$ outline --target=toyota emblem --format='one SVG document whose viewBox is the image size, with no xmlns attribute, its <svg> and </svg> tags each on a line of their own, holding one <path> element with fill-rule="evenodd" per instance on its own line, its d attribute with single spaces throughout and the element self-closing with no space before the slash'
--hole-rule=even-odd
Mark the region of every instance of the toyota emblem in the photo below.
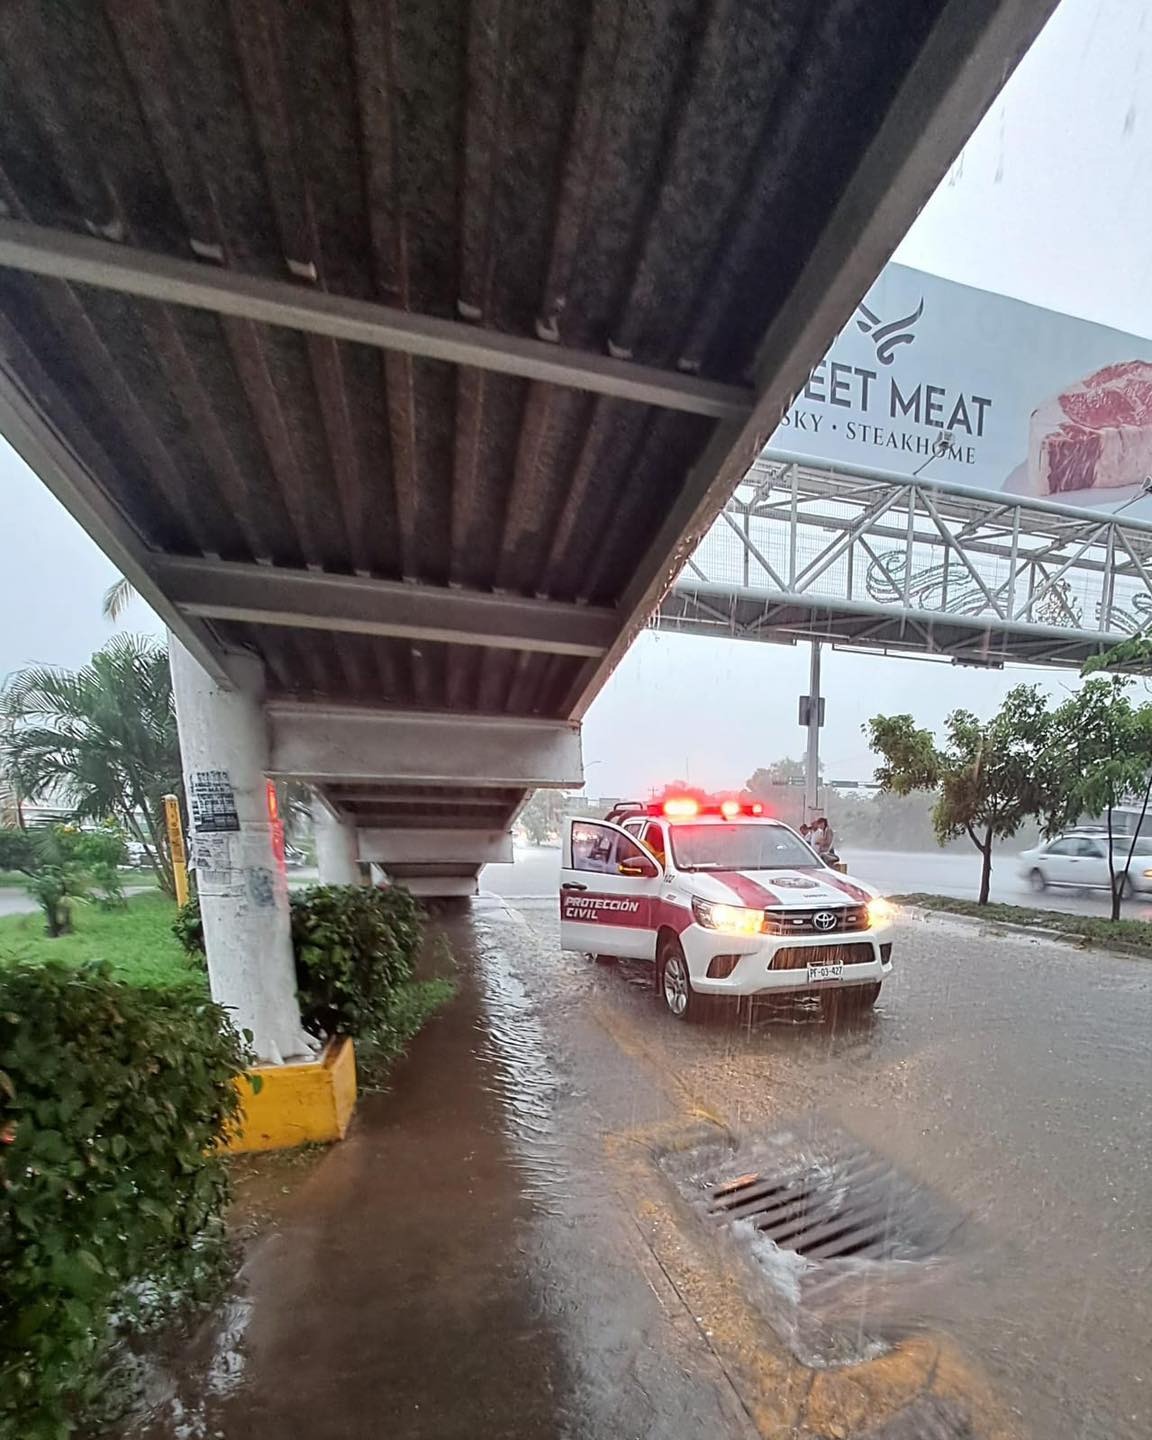
<svg viewBox="0 0 1152 1440">
<path fill-rule="evenodd" d="M 812 922 L 815 929 L 823 932 L 827 932 L 836 929 L 838 922 L 838 918 L 834 912 L 826 910 L 814 913 Z"/>
</svg>

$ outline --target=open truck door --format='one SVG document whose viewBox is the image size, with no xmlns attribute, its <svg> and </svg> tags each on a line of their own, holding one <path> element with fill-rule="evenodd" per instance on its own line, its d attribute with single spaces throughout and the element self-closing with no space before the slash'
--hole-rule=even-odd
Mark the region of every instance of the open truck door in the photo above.
<svg viewBox="0 0 1152 1440">
<path fill-rule="evenodd" d="M 559 898 L 560 908 L 561 949 L 649 960 L 655 960 L 657 919 L 663 870 L 653 855 L 621 827 L 611 822 L 576 818 L 567 820 L 564 833 Z"/>
</svg>

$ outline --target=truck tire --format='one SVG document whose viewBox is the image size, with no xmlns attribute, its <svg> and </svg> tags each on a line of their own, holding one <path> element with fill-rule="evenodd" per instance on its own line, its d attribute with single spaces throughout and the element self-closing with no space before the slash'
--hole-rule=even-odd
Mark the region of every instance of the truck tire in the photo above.
<svg viewBox="0 0 1152 1440">
<path fill-rule="evenodd" d="M 693 988 L 684 952 L 678 940 L 672 936 L 666 936 L 661 944 L 658 959 L 658 989 L 667 1008 L 674 1017 L 685 1022 L 693 1022 L 699 1018 L 704 1007 L 703 999 Z"/>
</svg>

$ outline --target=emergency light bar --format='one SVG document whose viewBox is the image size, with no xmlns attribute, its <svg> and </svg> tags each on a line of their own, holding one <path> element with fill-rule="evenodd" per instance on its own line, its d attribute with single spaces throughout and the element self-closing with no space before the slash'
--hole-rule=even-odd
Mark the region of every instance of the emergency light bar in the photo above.
<svg viewBox="0 0 1152 1440">
<path fill-rule="evenodd" d="M 613 822 L 641 816 L 674 820 L 683 820 L 706 816 L 721 816 L 726 819 L 735 819 L 739 817 L 762 817 L 765 813 L 762 802 L 730 799 L 711 801 L 685 795 L 674 795 L 651 801 L 622 801 L 613 806 L 605 819 Z"/>
</svg>

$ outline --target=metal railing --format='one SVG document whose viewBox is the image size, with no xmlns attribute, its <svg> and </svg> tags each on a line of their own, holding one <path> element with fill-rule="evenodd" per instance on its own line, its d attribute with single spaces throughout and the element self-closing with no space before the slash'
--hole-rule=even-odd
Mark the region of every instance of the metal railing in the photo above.
<svg viewBox="0 0 1152 1440">
<path fill-rule="evenodd" d="M 662 628 L 789 643 L 814 638 L 907 653 L 935 653 L 984 664 L 1015 660 L 1071 666 L 1152 624 L 1152 523 L 1111 514 L 1096 515 L 1054 503 L 766 452 L 756 463 L 681 573 L 653 622 Z"/>
</svg>

